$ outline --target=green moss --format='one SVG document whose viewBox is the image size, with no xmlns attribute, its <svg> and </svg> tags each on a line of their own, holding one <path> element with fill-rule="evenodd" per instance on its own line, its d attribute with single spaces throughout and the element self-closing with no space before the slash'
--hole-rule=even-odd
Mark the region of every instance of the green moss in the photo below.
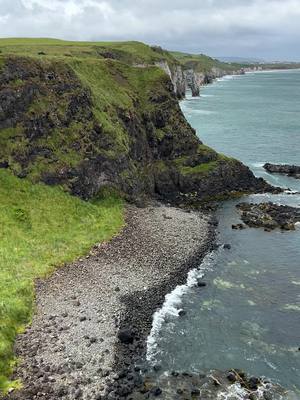
<svg viewBox="0 0 300 400">
<path fill-rule="evenodd" d="M 34 295 L 33 288 L 33 282 L 35 278 L 44 276 L 53 272 L 56 267 L 72 260 L 88 251 L 91 246 L 97 242 L 110 239 L 123 226 L 123 206 L 116 194 L 107 193 L 93 203 L 85 202 L 70 196 L 58 188 L 52 188 L 41 184 L 35 185 L 26 180 L 21 180 L 11 175 L 8 171 L 0 170 L 0 239 L 1 243 L 0 256 L 0 390 L 6 390 L 11 384 L 8 379 L 14 365 L 13 350 L 13 342 L 16 335 L 30 319 Z"/>
<path fill-rule="evenodd" d="M 210 172 L 214 170 L 218 165 L 218 161 L 211 161 L 211 162 L 199 164 L 194 167 L 183 166 L 180 171 L 184 175 L 197 174 L 205 175 Z"/>
<path fill-rule="evenodd" d="M 19 139 L 22 138 L 22 130 L 21 126 L 17 126 L 17 127 L 10 128 L 0 129 L 0 161 L 7 161 L 11 159 L 11 154 L 18 146 Z"/>
<path fill-rule="evenodd" d="M 153 168 L 158 171 L 161 172 L 167 171 L 168 170 L 168 166 L 165 161 L 161 160 L 159 160 L 153 163 Z"/>
</svg>

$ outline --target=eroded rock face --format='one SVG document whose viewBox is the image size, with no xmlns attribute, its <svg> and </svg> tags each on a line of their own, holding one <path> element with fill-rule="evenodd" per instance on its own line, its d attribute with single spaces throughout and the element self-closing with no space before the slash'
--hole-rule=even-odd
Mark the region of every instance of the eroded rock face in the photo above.
<svg viewBox="0 0 300 400">
<path fill-rule="evenodd" d="M 300 179 L 300 166 L 284 164 L 275 164 L 267 163 L 264 165 L 264 169 L 271 173 L 276 173 L 285 174 L 289 176 L 293 177 L 297 179 Z"/>
<path fill-rule="evenodd" d="M 279 205 L 269 202 L 265 203 L 256 204 L 250 203 L 241 203 L 237 205 L 237 207 L 241 214 L 241 218 L 245 224 L 251 227 L 262 227 L 266 230 L 273 230 L 277 228 L 285 230 L 295 230 L 295 224 L 300 221 L 300 209 L 284 205 Z"/>
<path fill-rule="evenodd" d="M 171 71 L 166 63 L 159 66 L 168 74 L 156 72 L 147 83 L 147 88 L 138 86 L 138 77 L 148 67 L 136 68 L 120 64 L 112 59 L 108 59 L 103 70 L 98 73 L 96 82 L 97 90 L 103 90 L 101 85 L 109 84 L 120 88 L 121 95 L 127 100 L 126 106 L 121 100 L 118 104 L 110 104 L 106 98 L 95 100 L 94 86 L 81 83 L 81 78 L 73 64 L 50 60 L 46 62 L 24 57 L 7 57 L 0 71 L 0 166 L 11 169 L 16 175 L 52 185 L 61 184 L 67 191 L 86 199 L 96 195 L 105 187 L 113 187 L 122 193 L 127 199 L 135 201 L 144 197 L 156 197 L 176 203 L 195 202 L 229 194 L 233 191 L 249 192 L 273 190 L 265 181 L 255 178 L 251 171 L 240 162 L 222 156 L 202 144 L 193 128 L 188 124 L 178 104 L 178 97 L 183 97 L 185 90 L 185 80 L 181 68 L 174 67 Z M 137 74 L 137 79 L 131 79 L 132 74 Z M 151 66 L 149 74 L 155 69 Z"/>
</svg>

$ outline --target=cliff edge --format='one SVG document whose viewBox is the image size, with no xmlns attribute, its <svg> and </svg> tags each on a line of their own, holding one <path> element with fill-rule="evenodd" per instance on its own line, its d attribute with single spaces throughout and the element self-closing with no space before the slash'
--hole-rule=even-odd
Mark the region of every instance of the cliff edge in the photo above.
<svg viewBox="0 0 300 400">
<path fill-rule="evenodd" d="M 183 96 L 187 85 L 179 62 L 168 52 L 136 42 L 112 43 L 84 43 L 29 39 L 19 43 L 11 39 L 2 39 L 0 43 L 0 167 L 9 169 L 19 177 L 27 177 L 34 182 L 42 181 L 50 185 L 62 185 L 66 191 L 86 199 L 99 195 L 104 188 L 115 189 L 134 202 L 145 197 L 155 197 L 175 203 L 201 201 L 229 194 L 233 191 L 263 191 L 271 188 L 262 180 L 255 178 L 251 171 L 239 161 L 224 156 L 202 144 L 195 131 L 187 122 L 179 107 L 178 98 Z"/>
</svg>

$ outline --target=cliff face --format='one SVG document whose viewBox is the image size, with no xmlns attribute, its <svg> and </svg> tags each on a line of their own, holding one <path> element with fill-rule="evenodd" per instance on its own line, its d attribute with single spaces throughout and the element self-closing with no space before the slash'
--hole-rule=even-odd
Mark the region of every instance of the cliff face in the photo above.
<svg viewBox="0 0 300 400">
<path fill-rule="evenodd" d="M 213 68 L 209 71 L 205 73 L 203 72 L 198 72 L 192 68 L 185 69 L 184 66 L 178 65 L 173 65 L 171 69 L 169 65 L 166 61 L 155 62 L 155 65 L 162 69 L 170 78 L 173 84 L 176 96 L 180 99 L 184 98 L 188 89 L 190 89 L 193 97 L 196 97 L 200 95 L 200 91 L 202 86 L 212 83 L 216 78 L 219 78 L 229 74 L 230 75 L 240 75 L 245 73 L 244 69 L 240 69 L 231 71 L 227 71 L 217 68 Z"/>
<path fill-rule="evenodd" d="M 177 98 L 184 95 L 186 80 L 179 65 L 169 67 L 167 63 L 156 66 L 134 67 L 110 58 L 101 60 L 75 59 L 58 61 L 50 58 L 41 59 L 18 56 L 5 56 L 0 69 L 0 167 L 8 168 L 20 177 L 27 177 L 36 182 L 41 181 L 51 185 L 61 185 L 68 191 L 83 198 L 90 198 L 97 195 L 106 187 L 115 188 L 127 198 L 135 201 L 146 196 L 155 196 L 177 203 L 198 201 L 236 191 L 251 191 L 264 190 L 268 187 L 263 181 L 255 178 L 249 169 L 237 161 L 220 155 L 202 144 L 180 110 Z"/>
<path fill-rule="evenodd" d="M 200 55 L 180 53 L 178 52 L 173 52 L 172 54 L 176 60 L 176 61 L 180 63 L 185 82 L 185 87 L 191 90 L 192 96 L 199 96 L 201 86 L 212 83 L 214 79 L 227 75 L 231 75 L 244 74 L 246 66 L 239 64 L 229 63 L 224 63 L 210 57 L 200 54 Z"/>
</svg>

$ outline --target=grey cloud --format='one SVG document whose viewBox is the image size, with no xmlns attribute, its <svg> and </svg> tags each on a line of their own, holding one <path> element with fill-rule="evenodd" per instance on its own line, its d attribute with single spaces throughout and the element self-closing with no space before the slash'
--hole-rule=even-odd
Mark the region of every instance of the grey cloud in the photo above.
<svg viewBox="0 0 300 400">
<path fill-rule="evenodd" d="M 205 52 L 212 55 L 228 55 L 257 56 L 275 59 L 283 58 L 300 59 L 300 50 L 298 45 L 300 37 L 299 21 L 300 15 L 300 0 L 171 0 L 50 0 L 0 0 L 0 36 L 41 36 L 80 40 L 140 40 L 161 45 L 168 48 L 194 52 Z"/>
</svg>

